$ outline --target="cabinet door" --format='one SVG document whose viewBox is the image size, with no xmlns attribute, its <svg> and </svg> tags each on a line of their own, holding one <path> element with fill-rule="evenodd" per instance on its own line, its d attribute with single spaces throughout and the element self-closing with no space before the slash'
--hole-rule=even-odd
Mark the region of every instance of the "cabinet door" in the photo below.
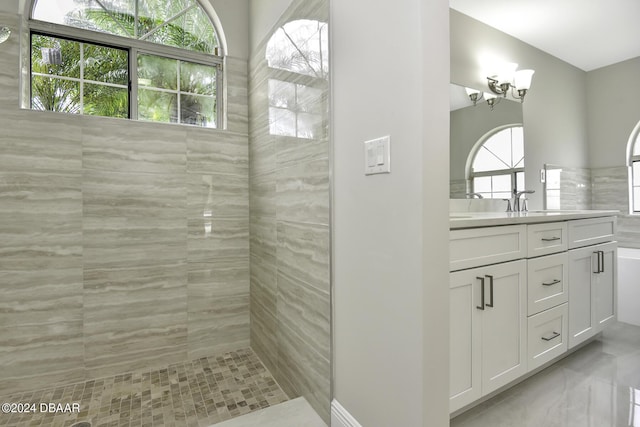
<svg viewBox="0 0 640 427">
<path fill-rule="evenodd" d="M 597 333 L 597 328 L 595 322 L 595 315 L 593 311 L 593 297 L 592 280 L 597 267 L 597 256 L 598 246 L 593 246 L 569 251 L 569 349 L 593 336 Z"/>
<path fill-rule="evenodd" d="M 480 344 L 481 310 L 476 307 L 480 305 L 481 281 L 476 277 L 484 278 L 482 268 L 450 273 L 450 413 L 457 410 L 481 397 L 481 383 L 480 366 L 481 361 Z"/>
<path fill-rule="evenodd" d="M 485 309 L 482 314 L 482 395 L 486 394 L 508 383 L 526 373 L 527 369 L 526 332 L 527 308 L 526 285 L 527 268 L 526 259 L 482 268 L 487 280 L 486 284 L 487 292 Z M 493 282 L 493 298 L 489 291 Z"/>
<path fill-rule="evenodd" d="M 600 251 L 600 268 L 598 273 L 594 273 L 593 284 L 595 323 L 598 332 L 602 330 L 610 324 L 615 322 L 616 316 L 617 290 L 615 285 L 617 282 L 617 242 L 610 243 L 597 246 L 597 250 Z"/>
</svg>

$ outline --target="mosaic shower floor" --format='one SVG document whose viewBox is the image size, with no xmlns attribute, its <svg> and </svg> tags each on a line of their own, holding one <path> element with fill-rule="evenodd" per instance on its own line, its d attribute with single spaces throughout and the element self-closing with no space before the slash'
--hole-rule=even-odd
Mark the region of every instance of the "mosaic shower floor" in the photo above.
<svg viewBox="0 0 640 427">
<path fill-rule="evenodd" d="M 91 422 L 91 427 L 154 427 L 158 426 L 175 427 L 204 427 L 261 409 L 287 401 L 288 398 L 259 359 L 251 349 L 242 349 L 236 351 L 183 363 L 173 364 L 166 368 L 142 373 L 129 373 L 55 388 L 0 397 L 0 403 L 36 404 L 35 412 L 25 413 L 4 413 L 0 413 L 0 426 L 22 427 L 31 426 L 68 427 L 83 421 Z M 56 408 L 42 407 L 42 403 L 47 404 L 53 403 Z"/>
</svg>

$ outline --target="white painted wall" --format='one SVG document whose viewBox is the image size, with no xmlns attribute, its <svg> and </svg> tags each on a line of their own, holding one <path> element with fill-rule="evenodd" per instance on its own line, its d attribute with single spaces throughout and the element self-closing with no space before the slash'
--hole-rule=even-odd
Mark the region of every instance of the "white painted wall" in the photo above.
<svg viewBox="0 0 640 427">
<path fill-rule="evenodd" d="M 218 17 L 222 26 L 227 44 L 227 54 L 237 58 L 248 59 L 249 55 L 249 4 L 250 0 L 201 0 L 203 3 L 209 1 Z"/>
<path fill-rule="evenodd" d="M 626 164 L 626 151 L 629 138 L 633 130 L 640 120 L 640 57 L 615 64 L 587 73 L 588 121 L 589 148 L 591 167 L 595 168 L 617 166 L 622 166 Z"/>
<path fill-rule="evenodd" d="M 520 69 L 533 68 L 535 72 L 531 89 L 523 105 L 525 136 L 525 147 L 526 187 L 537 192 L 530 197 L 530 209 L 542 209 L 542 185 L 539 181 L 539 170 L 547 163 L 571 167 L 589 167 L 587 135 L 587 106 L 586 73 L 579 69 L 521 41 L 458 12 L 451 10 L 451 82 L 487 91 L 486 78 L 492 68 L 484 63 L 517 62 Z"/>
<path fill-rule="evenodd" d="M 264 38 L 270 33 L 274 25 L 283 13 L 289 6 L 293 0 L 250 0 L 250 23 L 249 42 L 250 50 L 253 52 Z"/>
<path fill-rule="evenodd" d="M 331 0 L 331 19 L 332 105 L 334 196 L 333 216 L 334 320 L 334 398 L 365 427 L 448 426 L 448 165 L 449 113 L 448 102 L 432 102 L 448 99 L 449 61 L 448 2 L 444 0 L 420 1 L 403 1 Z M 363 141 L 383 135 L 391 135 L 391 174 L 366 177 L 363 173 Z"/>
</svg>

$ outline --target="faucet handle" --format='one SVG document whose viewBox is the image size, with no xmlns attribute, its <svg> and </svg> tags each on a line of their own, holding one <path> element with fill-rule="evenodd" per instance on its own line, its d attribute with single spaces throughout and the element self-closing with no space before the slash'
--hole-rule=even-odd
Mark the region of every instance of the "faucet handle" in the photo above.
<svg viewBox="0 0 640 427">
<path fill-rule="evenodd" d="M 511 204 L 511 199 L 502 199 L 502 200 L 507 202 L 507 207 L 506 212 L 513 212 Z"/>
</svg>

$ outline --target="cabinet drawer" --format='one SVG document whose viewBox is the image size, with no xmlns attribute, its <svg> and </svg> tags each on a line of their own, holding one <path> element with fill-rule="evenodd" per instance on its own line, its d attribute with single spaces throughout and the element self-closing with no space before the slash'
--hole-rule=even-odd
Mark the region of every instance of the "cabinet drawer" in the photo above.
<svg viewBox="0 0 640 427">
<path fill-rule="evenodd" d="M 557 254 L 545 256 L 528 260 L 527 292 L 528 304 L 528 315 L 532 315 L 564 303 L 568 301 L 568 254 L 565 252 Z"/>
<path fill-rule="evenodd" d="M 528 225 L 527 230 L 527 250 L 529 258 L 561 252 L 567 250 L 567 226 L 566 222 L 555 222 L 551 223 L 547 223 Z"/>
<path fill-rule="evenodd" d="M 564 353 L 568 350 L 567 340 L 568 338 L 568 303 L 566 303 L 542 312 L 528 318 L 528 370 L 530 371 L 538 367 Z"/>
<path fill-rule="evenodd" d="M 450 235 L 450 271 L 454 271 L 464 269 L 519 259 L 526 257 L 526 225 L 512 225 L 510 226 L 503 226 L 461 230 L 451 230 Z"/>
<path fill-rule="evenodd" d="M 607 242 L 614 240 L 616 225 L 616 217 L 605 217 L 601 218 L 595 218 L 579 220 L 569 221 L 568 229 L 569 245 L 569 249 L 572 249 Z"/>
</svg>

